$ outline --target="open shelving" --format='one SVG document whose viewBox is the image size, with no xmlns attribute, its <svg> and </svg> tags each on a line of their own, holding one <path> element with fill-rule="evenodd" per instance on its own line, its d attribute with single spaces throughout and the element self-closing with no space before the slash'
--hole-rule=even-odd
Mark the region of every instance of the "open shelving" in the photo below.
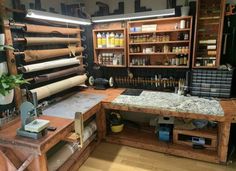
<svg viewBox="0 0 236 171">
<path fill-rule="evenodd" d="M 192 16 L 187 16 L 185 17 L 176 17 L 157 19 L 147 20 L 131 21 L 127 23 L 127 45 L 128 67 L 145 68 L 189 68 L 191 59 L 191 46 L 192 24 Z M 144 29 L 145 26 L 148 27 L 147 25 L 154 25 L 154 27 L 151 31 L 149 27 L 148 29 Z M 182 28 L 183 24 L 186 25 Z"/>
<path fill-rule="evenodd" d="M 201 0 L 197 1 L 197 10 L 194 40 L 193 60 L 192 67 L 195 68 L 218 68 L 220 64 L 221 49 L 222 39 L 223 26 L 224 22 L 225 0 L 210 0 L 208 1 Z"/>
<path fill-rule="evenodd" d="M 127 56 L 126 47 L 126 29 L 124 28 L 108 28 L 104 29 L 100 28 L 98 29 L 94 29 L 93 32 L 93 37 L 94 55 L 94 63 L 101 65 L 99 66 L 108 67 L 121 68 L 127 66 L 126 61 L 127 61 L 126 56 Z M 102 34 L 103 33 L 111 33 L 112 31 L 115 35 L 116 33 L 120 34 L 118 35 L 123 34 L 123 46 L 121 47 L 98 47 L 97 36 L 98 33 Z M 117 55 L 119 56 L 118 62 L 114 62 L 116 54 Z M 101 58 L 103 59 L 98 59 Z"/>
</svg>

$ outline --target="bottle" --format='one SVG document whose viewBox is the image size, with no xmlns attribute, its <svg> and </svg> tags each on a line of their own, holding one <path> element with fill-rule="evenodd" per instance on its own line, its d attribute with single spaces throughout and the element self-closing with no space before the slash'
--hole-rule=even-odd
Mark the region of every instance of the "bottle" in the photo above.
<svg viewBox="0 0 236 171">
<path fill-rule="evenodd" d="M 105 48 L 106 48 L 106 37 L 105 33 L 102 33 L 102 47 Z"/>
<path fill-rule="evenodd" d="M 188 55 L 186 53 L 184 56 L 184 65 L 186 66 L 188 62 Z"/>
<path fill-rule="evenodd" d="M 180 62 L 179 55 L 176 56 L 176 61 L 175 62 L 178 67 L 179 65 L 179 60 Z"/>
<path fill-rule="evenodd" d="M 124 47 L 124 36 L 122 32 L 120 35 L 120 44 L 119 42 L 120 47 Z"/>
<path fill-rule="evenodd" d="M 102 56 L 99 52 L 98 59 L 98 64 L 102 64 Z"/>
<path fill-rule="evenodd" d="M 184 64 L 184 56 L 181 54 L 179 58 L 179 64 L 180 66 Z"/>
<path fill-rule="evenodd" d="M 115 47 L 120 47 L 120 38 L 117 32 L 115 35 Z"/>
<path fill-rule="evenodd" d="M 110 46 L 111 48 L 115 47 L 115 36 L 113 32 L 111 32 L 110 37 Z"/>
<path fill-rule="evenodd" d="M 102 48 L 102 37 L 100 31 L 97 35 L 97 46 L 98 48 Z"/>
<path fill-rule="evenodd" d="M 106 47 L 109 48 L 110 46 L 110 36 L 108 32 L 106 34 Z"/>
</svg>

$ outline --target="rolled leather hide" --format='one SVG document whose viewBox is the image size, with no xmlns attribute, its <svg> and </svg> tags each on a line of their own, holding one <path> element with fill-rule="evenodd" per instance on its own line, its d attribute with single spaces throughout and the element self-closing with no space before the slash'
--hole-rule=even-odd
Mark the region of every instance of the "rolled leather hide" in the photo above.
<svg viewBox="0 0 236 171">
<path fill-rule="evenodd" d="M 26 65 L 20 68 L 20 70 L 24 73 L 28 73 L 38 71 L 49 69 L 62 67 L 71 65 L 80 64 L 80 59 L 77 57 L 73 58 L 70 58 L 62 59 L 46 62 L 36 64 Z"/>
<path fill-rule="evenodd" d="M 25 33 L 26 32 L 35 33 L 58 33 L 64 35 L 70 35 L 79 34 L 81 30 L 82 29 L 76 28 L 68 28 L 56 27 L 46 26 L 38 25 L 26 24 L 24 28 Z"/>
<path fill-rule="evenodd" d="M 52 37 L 26 37 L 24 38 L 25 40 L 27 45 L 40 45 L 57 44 L 67 44 L 76 43 L 80 42 L 80 38 L 68 38 Z"/>
<path fill-rule="evenodd" d="M 40 75 L 34 78 L 35 83 L 39 83 L 52 80 L 62 77 L 68 76 L 74 74 L 80 74 L 80 75 L 85 73 L 85 68 L 82 66 L 77 66 L 79 67 L 75 67 L 71 68 L 56 72 L 48 74 Z"/>
<path fill-rule="evenodd" d="M 40 60 L 49 59 L 62 56 L 68 55 L 72 56 L 71 55 L 75 56 L 77 52 L 78 53 L 81 52 L 85 49 L 82 47 L 69 47 L 67 48 L 59 49 L 41 50 L 26 50 L 24 51 L 25 59 L 24 57 L 25 62 L 31 62 Z"/>
<path fill-rule="evenodd" d="M 42 99 L 50 96 L 63 91 L 71 88 L 77 86 L 84 84 L 87 79 L 87 75 L 85 74 L 83 75 L 81 75 L 73 77 L 60 81 L 50 84 L 45 86 L 30 90 L 32 93 L 36 93 L 37 95 L 37 99 L 40 100 Z"/>
</svg>

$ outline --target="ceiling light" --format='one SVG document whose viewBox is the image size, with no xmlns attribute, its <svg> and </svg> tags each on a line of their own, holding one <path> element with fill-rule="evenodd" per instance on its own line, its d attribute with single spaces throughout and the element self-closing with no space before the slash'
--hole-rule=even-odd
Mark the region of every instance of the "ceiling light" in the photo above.
<svg viewBox="0 0 236 171">
<path fill-rule="evenodd" d="M 151 18 L 159 17 L 170 16 L 175 15 L 175 10 L 173 7 L 172 9 L 168 9 L 152 11 L 145 12 L 133 13 L 117 15 L 113 15 L 97 17 L 92 17 L 92 22 L 96 23 L 109 22 L 117 21 L 128 20 L 140 19 Z"/>
<path fill-rule="evenodd" d="M 56 22 L 65 23 L 80 25 L 91 25 L 91 21 L 89 19 L 85 19 L 74 17 L 67 16 L 63 15 L 57 14 L 41 11 L 40 11 L 29 9 L 27 12 L 26 17 L 29 18 L 39 19 L 44 20 Z"/>
</svg>

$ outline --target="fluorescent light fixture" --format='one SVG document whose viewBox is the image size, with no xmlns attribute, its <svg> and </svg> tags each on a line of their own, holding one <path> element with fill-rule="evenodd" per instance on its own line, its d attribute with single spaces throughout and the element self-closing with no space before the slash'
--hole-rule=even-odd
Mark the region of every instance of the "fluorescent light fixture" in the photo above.
<svg viewBox="0 0 236 171">
<path fill-rule="evenodd" d="M 103 16 L 99 17 L 92 17 L 92 22 L 97 23 L 107 22 L 118 21 L 127 20 L 142 19 L 158 17 L 170 16 L 175 15 L 175 10 L 173 7 L 172 9 L 168 9 L 152 11 L 145 12 L 133 13 L 118 15 Z"/>
<path fill-rule="evenodd" d="M 29 9 L 27 12 L 26 17 L 29 18 L 39 19 L 44 20 L 56 22 L 65 23 L 80 25 L 91 25 L 91 21 L 89 19 L 85 19 L 74 17 L 67 16 L 63 15 L 57 14 L 41 11 Z"/>
</svg>

